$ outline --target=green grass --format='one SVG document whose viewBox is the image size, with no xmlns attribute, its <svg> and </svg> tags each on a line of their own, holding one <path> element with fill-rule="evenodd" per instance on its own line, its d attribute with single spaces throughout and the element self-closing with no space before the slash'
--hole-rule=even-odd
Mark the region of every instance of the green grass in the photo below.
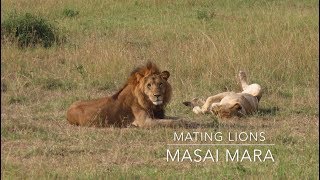
<svg viewBox="0 0 320 180">
<path fill-rule="evenodd" d="M 319 115 L 318 102 L 319 41 L 318 24 L 319 2 L 314 0 L 255 1 L 251 0 L 240 1 L 224 0 L 211 1 L 207 0 L 195 1 L 188 0 L 168 1 L 81 1 L 74 2 L 69 0 L 58 3 L 52 0 L 41 3 L 34 1 L 6 1 L 1 1 L 1 25 L 9 18 L 12 13 L 23 14 L 29 13 L 54 23 L 67 39 L 64 43 L 46 48 L 36 46 L 22 49 L 18 47 L 16 42 L 1 39 L 1 84 L 6 90 L 2 92 L 1 136 L 2 146 L 1 175 L 4 179 L 27 178 L 53 179 L 57 178 L 86 179 L 108 178 L 133 179 L 146 179 L 154 177 L 160 179 L 211 179 L 212 176 L 218 179 L 237 178 L 318 179 L 319 155 L 318 119 Z M 156 128 L 152 129 L 82 128 L 69 125 L 65 117 L 66 109 L 76 100 L 92 99 L 109 95 L 116 91 L 122 85 L 133 68 L 144 63 L 151 59 L 163 70 L 168 70 L 171 74 L 169 80 L 173 87 L 173 98 L 166 110 L 167 114 L 205 123 L 215 121 L 215 126 L 200 129 L 196 131 L 220 131 L 224 132 L 259 131 L 266 132 L 268 142 L 276 144 L 271 148 L 277 162 L 253 163 L 188 163 L 166 162 L 166 144 L 171 143 L 173 131 L 194 131 L 189 129 Z M 252 117 L 238 120 L 220 120 L 210 115 L 196 116 L 181 103 L 196 97 L 205 97 L 227 90 L 240 91 L 240 86 L 235 77 L 239 70 L 247 71 L 250 82 L 257 82 L 265 89 L 260 104 L 260 111 Z"/>
<path fill-rule="evenodd" d="M 58 42 L 60 38 L 57 29 L 49 22 L 41 17 L 37 17 L 29 13 L 22 15 L 17 14 L 12 12 L 1 24 L 1 29 L 3 33 L 1 35 L 1 39 L 7 39 L 10 41 L 16 41 L 20 47 L 34 46 L 38 44 L 44 47 L 49 47 Z"/>
</svg>

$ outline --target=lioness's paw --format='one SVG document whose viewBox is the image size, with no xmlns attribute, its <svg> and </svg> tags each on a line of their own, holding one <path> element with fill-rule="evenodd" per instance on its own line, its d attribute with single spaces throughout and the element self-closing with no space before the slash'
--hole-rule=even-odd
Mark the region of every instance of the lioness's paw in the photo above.
<svg viewBox="0 0 320 180">
<path fill-rule="evenodd" d="M 183 105 L 193 108 L 196 106 L 201 106 L 206 102 L 200 98 L 195 98 L 190 101 L 186 101 L 182 103 L 185 104 Z"/>
<path fill-rule="evenodd" d="M 239 71 L 239 75 L 238 75 L 240 79 L 246 78 L 246 73 L 243 71 Z"/>
<path fill-rule="evenodd" d="M 193 109 L 193 111 L 195 114 L 199 114 L 203 112 L 202 111 L 200 107 L 199 106 L 195 106 Z"/>
<path fill-rule="evenodd" d="M 199 98 L 196 98 L 192 99 L 191 103 L 195 106 L 202 106 L 205 102 L 203 99 Z"/>
</svg>

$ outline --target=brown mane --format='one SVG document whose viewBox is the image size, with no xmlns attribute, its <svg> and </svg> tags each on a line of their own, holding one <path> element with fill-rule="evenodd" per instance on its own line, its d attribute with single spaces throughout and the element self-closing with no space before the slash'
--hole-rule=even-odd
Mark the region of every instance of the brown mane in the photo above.
<svg viewBox="0 0 320 180">
<path fill-rule="evenodd" d="M 133 85 L 136 86 L 139 82 L 139 77 L 137 77 L 137 75 L 146 76 L 152 74 L 159 74 L 160 72 L 159 68 L 153 63 L 149 61 L 145 66 L 141 66 L 136 68 L 131 72 L 129 77 L 124 85 L 113 95 L 112 96 L 113 99 L 116 100 L 121 92 L 129 85 Z"/>
</svg>

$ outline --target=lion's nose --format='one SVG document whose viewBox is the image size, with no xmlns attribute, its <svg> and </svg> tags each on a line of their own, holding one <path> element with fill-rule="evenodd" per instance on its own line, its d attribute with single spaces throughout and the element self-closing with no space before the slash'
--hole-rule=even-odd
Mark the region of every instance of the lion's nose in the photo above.
<svg viewBox="0 0 320 180">
<path fill-rule="evenodd" d="M 153 95 L 157 98 L 158 98 L 162 95 L 156 94 Z"/>
</svg>

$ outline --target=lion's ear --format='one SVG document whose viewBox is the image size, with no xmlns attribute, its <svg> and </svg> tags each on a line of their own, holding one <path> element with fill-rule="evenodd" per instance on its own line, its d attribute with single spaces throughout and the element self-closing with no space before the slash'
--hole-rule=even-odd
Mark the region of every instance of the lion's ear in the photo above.
<svg viewBox="0 0 320 180">
<path fill-rule="evenodd" d="M 143 74 L 139 73 L 135 73 L 135 76 L 138 83 L 144 76 Z"/>
<path fill-rule="evenodd" d="M 161 74 L 162 78 L 166 80 L 170 77 L 170 73 L 167 71 L 163 71 Z"/>
<path fill-rule="evenodd" d="M 233 105 L 231 109 L 238 110 L 240 110 L 242 108 L 240 104 L 238 103 L 237 102 L 234 106 Z"/>
</svg>

